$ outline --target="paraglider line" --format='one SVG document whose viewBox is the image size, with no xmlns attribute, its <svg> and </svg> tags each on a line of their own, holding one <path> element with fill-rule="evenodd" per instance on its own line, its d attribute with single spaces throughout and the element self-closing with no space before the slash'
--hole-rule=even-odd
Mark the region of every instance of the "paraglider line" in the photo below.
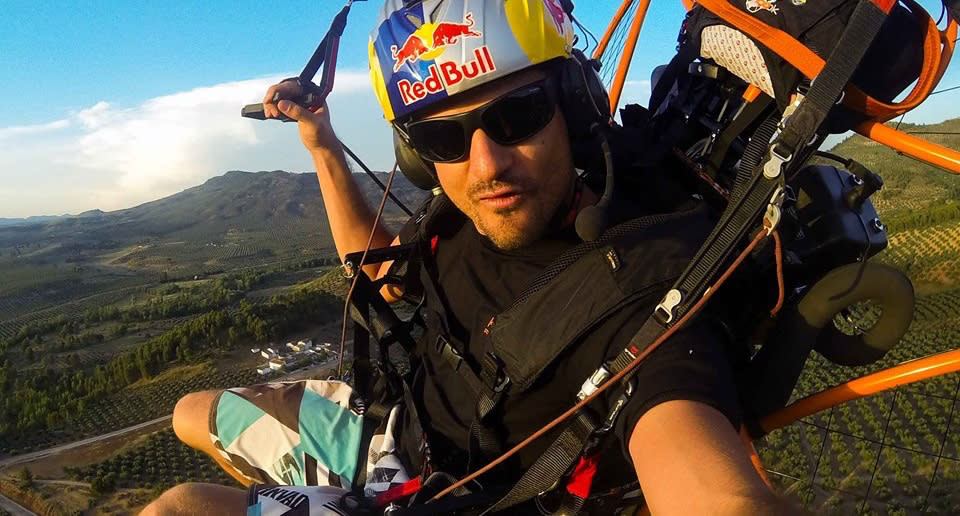
<svg viewBox="0 0 960 516">
<path fill-rule="evenodd" d="M 399 165 L 395 163 L 388 177 L 387 182 L 384 188 L 385 193 L 382 197 L 372 225 L 369 237 L 362 256 L 359 263 L 354 266 L 354 275 L 353 280 L 345 298 L 341 332 L 338 362 L 338 378 L 342 378 L 343 372 L 343 355 L 345 348 L 347 321 L 349 318 L 349 313 L 350 301 L 361 274 L 363 265 L 370 250 L 382 216 L 392 183 Z"/>
</svg>

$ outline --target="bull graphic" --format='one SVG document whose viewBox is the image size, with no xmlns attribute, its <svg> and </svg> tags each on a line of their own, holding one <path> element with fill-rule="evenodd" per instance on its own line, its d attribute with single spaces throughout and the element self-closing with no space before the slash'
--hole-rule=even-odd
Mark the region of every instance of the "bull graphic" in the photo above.
<svg viewBox="0 0 960 516">
<path fill-rule="evenodd" d="M 461 23 L 442 22 L 437 24 L 433 34 L 433 47 L 435 48 L 456 43 L 460 37 L 481 37 L 482 33 L 471 30 L 474 24 L 472 13 L 467 13 L 464 20 L 467 23 Z"/>
<path fill-rule="evenodd" d="M 407 62 L 416 62 L 422 54 L 426 53 L 429 49 L 424 42 L 419 36 L 412 34 L 405 42 L 402 48 L 398 49 L 397 45 L 392 45 L 391 50 L 393 58 L 395 61 L 394 72 L 396 72 Z"/>
<path fill-rule="evenodd" d="M 562 7 L 554 0 L 543 0 L 546 8 L 553 20 L 558 32 L 562 34 L 564 31 L 564 25 L 566 18 L 566 14 Z"/>
</svg>

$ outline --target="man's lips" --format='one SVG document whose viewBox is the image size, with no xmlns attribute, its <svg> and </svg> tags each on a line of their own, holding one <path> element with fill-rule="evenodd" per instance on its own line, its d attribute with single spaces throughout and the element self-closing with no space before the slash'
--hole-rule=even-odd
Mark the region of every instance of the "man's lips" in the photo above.
<svg viewBox="0 0 960 516">
<path fill-rule="evenodd" d="M 502 188 L 494 191 L 485 193 L 479 196 L 479 200 L 484 200 L 493 199 L 501 197 L 508 197 L 512 195 L 517 195 L 521 192 L 519 190 L 510 188 Z"/>
<path fill-rule="evenodd" d="M 479 201 L 484 204 L 496 208 L 503 208 L 512 206 L 518 202 L 522 198 L 522 193 L 520 190 L 510 189 L 501 189 L 495 191 L 483 194 L 478 197 Z"/>
</svg>

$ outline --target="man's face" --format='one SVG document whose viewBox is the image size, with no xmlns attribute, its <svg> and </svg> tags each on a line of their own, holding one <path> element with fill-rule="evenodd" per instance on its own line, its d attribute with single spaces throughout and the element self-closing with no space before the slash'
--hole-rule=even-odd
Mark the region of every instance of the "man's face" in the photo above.
<svg viewBox="0 0 960 516">
<path fill-rule="evenodd" d="M 455 205 L 472 220 L 480 233 L 485 235 L 500 249 L 517 249 L 542 237 L 559 208 L 570 196 L 575 175 L 566 125 L 558 107 L 557 112 L 546 127 L 531 137 L 515 145 L 503 146 L 490 139 L 483 129 L 476 130 L 470 140 L 470 149 L 467 159 L 453 163 L 435 163 L 438 179 L 444 191 Z M 455 104 L 430 116 L 444 116 L 467 112 L 520 87 L 544 78 L 543 71 L 528 71 L 496 81 L 467 94 Z"/>
</svg>

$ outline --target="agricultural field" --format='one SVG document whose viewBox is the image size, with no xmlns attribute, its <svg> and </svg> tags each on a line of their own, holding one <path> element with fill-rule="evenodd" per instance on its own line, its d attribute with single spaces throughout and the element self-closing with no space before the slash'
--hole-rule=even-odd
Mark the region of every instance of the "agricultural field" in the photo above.
<svg viewBox="0 0 960 516">
<path fill-rule="evenodd" d="M 773 432 L 758 443 L 760 455 L 774 485 L 795 498 L 817 514 L 913 514 L 925 511 L 940 514 L 960 512 L 960 437 L 960 412 L 957 402 L 960 375 L 952 373 L 844 404 Z M 957 295 L 950 293 L 920 298 L 914 324 L 900 344 L 879 363 L 867 367 L 845 368 L 832 364 L 815 353 L 809 361 L 793 397 L 800 398 L 874 371 L 912 359 L 956 348 L 960 338 L 960 304 L 945 308 L 943 301 Z"/>
<path fill-rule="evenodd" d="M 234 486 L 238 486 L 237 482 L 231 478 L 207 456 L 183 444 L 175 435 L 172 429 L 167 429 L 151 434 L 138 444 L 101 462 L 81 468 L 69 468 L 66 473 L 73 479 L 114 489 L 121 488 L 143 488 L 161 490 L 185 481 L 199 481 Z"/>
<path fill-rule="evenodd" d="M 957 286 L 957 281 L 960 281 L 960 220 L 922 228 L 911 229 L 895 233 L 890 239 L 890 247 L 880 255 L 879 259 L 895 266 L 910 275 L 918 291 L 922 293 L 942 290 Z"/>
<path fill-rule="evenodd" d="M 230 370 L 219 370 L 209 362 L 172 369 L 148 381 L 142 381 L 92 403 L 84 405 L 79 413 L 67 424 L 14 440 L 0 439 L 0 455 L 16 455 L 112 431 L 170 414 L 177 400 L 186 393 L 255 383 L 257 376 L 253 368 L 257 360 L 251 361 L 247 355 L 238 354 Z"/>
</svg>

